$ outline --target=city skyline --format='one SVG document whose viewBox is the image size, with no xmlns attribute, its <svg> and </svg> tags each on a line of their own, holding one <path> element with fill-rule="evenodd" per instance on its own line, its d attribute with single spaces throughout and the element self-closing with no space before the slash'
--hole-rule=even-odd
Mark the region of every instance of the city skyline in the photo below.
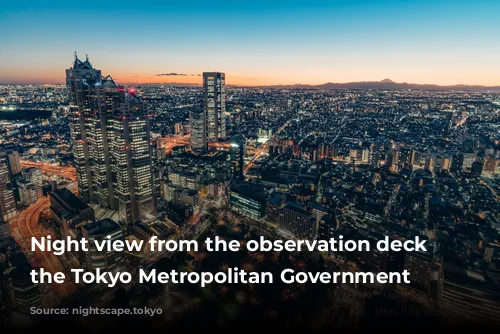
<svg viewBox="0 0 500 334">
<path fill-rule="evenodd" d="M 69 67 L 68 56 L 76 50 L 81 58 L 89 53 L 91 63 L 100 68 L 106 68 L 118 82 L 125 84 L 156 83 L 202 84 L 201 73 L 208 71 L 226 72 L 228 85 L 252 86 L 337 83 L 379 81 L 388 78 L 396 82 L 445 85 L 465 84 L 491 86 L 500 85 L 500 70 L 496 58 L 500 37 L 495 33 L 500 27 L 495 17 L 499 5 L 488 1 L 473 2 L 440 0 L 405 3 L 390 1 L 374 4 L 363 1 L 352 3 L 341 1 L 284 2 L 277 1 L 234 4 L 227 0 L 208 4 L 198 1 L 157 4 L 147 1 L 140 4 L 125 2 L 118 8 L 107 2 L 76 4 L 53 2 L 50 6 L 28 1 L 22 4 L 8 3 L 1 10 L 0 28 L 6 32 L 0 39 L 2 43 L 0 83 L 64 83 L 64 75 L 59 69 Z"/>
<path fill-rule="evenodd" d="M 0 5 L 0 295 L 0 329 L 55 329 L 94 331 L 101 329 L 182 332 L 264 330 L 281 332 L 344 331 L 386 329 L 497 329 L 500 324 L 500 134 L 500 2 L 491 0 L 355 0 L 272 0 L 98 1 L 74 2 L 25 0 Z"/>
<path fill-rule="evenodd" d="M 385 327 L 375 318 L 383 305 L 395 321 L 432 327 L 498 325 L 500 311 L 498 294 L 500 259 L 500 141 L 499 136 L 500 92 L 493 89 L 380 89 L 267 88 L 225 88 L 225 72 L 203 72 L 203 86 L 143 85 L 135 89 L 115 83 L 113 72 L 95 65 L 87 58 L 76 58 L 66 72 L 66 85 L 0 85 L 0 117 L 0 256 L 5 264 L 0 267 L 0 323 L 10 326 L 52 325 L 52 308 L 68 309 L 65 321 L 98 329 L 105 323 L 120 325 L 125 317 L 88 318 L 78 311 L 85 308 L 148 307 L 160 310 L 155 319 L 147 316 L 132 318 L 134 323 L 144 322 L 142 328 L 190 328 L 202 324 L 204 328 L 277 328 L 288 330 L 313 326 L 324 329 Z M 246 247 L 234 253 L 211 251 L 206 247 L 190 251 L 168 249 L 102 250 L 92 246 L 87 250 L 28 249 L 29 241 L 46 236 L 80 243 L 102 240 L 131 243 L 202 241 L 214 237 L 247 245 L 262 237 L 272 244 L 315 243 L 316 247 L 294 251 L 251 251 Z M 383 241 L 401 245 L 419 241 L 427 244 L 424 250 L 361 251 L 324 247 L 340 240 L 373 245 Z M 243 274 L 270 274 L 277 282 L 224 280 L 233 269 Z M 311 274 L 328 277 L 320 283 L 335 283 L 334 275 L 344 273 L 365 278 L 357 284 L 314 284 Z M 82 274 L 95 277 L 129 273 L 130 281 L 112 286 L 104 281 L 81 280 Z M 177 277 L 206 276 L 224 278 L 196 288 L 196 280 L 181 281 Z M 394 284 L 369 277 L 410 277 Z M 44 280 L 57 274 L 69 278 L 49 285 Z M 420 310 L 418 315 L 396 316 L 400 310 Z M 434 315 L 430 321 L 420 316 L 422 311 Z M 383 81 L 379 87 L 396 85 Z"/>
</svg>

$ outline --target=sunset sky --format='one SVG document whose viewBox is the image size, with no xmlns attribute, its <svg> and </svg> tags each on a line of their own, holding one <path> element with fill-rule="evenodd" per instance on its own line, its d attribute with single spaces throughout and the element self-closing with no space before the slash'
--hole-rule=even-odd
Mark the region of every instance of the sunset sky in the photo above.
<svg viewBox="0 0 500 334">
<path fill-rule="evenodd" d="M 121 83 L 143 83 L 156 82 L 201 83 L 200 73 L 204 71 L 225 71 L 227 83 L 237 85 L 301 84 L 319 84 L 328 82 L 377 81 L 387 78 L 400 82 L 444 84 L 467 84 L 500 85 L 500 1 L 423 0 L 413 1 L 336 0 L 320 1 L 273 0 L 207 1 L 127 1 L 3 1 L 0 10 L 0 83 L 63 83 L 66 68 L 71 65 L 75 50 L 82 60 L 87 53 L 92 64 Z M 159 75 L 174 73 L 184 75 Z"/>
</svg>

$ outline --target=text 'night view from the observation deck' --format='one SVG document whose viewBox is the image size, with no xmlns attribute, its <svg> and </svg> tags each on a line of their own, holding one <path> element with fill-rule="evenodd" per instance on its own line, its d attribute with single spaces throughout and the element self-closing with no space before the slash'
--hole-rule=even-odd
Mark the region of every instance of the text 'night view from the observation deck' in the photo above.
<svg viewBox="0 0 500 334">
<path fill-rule="evenodd" d="M 103 1 L 95 2 L 31 1 L 2 3 L 0 17 L 0 327 L 14 330 L 51 328 L 93 330 L 213 330 L 348 331 L 384 329 L 495 329 L 500 323 L 500 3 L 494 1 L 296 1 Z"/>
</svg>

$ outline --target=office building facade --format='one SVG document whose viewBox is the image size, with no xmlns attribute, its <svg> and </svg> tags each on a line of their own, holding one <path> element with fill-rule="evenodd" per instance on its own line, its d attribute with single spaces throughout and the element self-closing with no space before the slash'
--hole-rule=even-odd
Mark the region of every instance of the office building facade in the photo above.
<svg viewBox="0 0 500 334">
<path fill-rule="evenodd" d="M 17 151 L 11 151 L 6 153 L 9 170 L 11 176 L 16 176 L 20 174 L 22 170 L 19 155 Z"/>
<path fill-rule="evenodd" d="M 230 139 L 231 141 L 229 149 L 229 156 L 230 160 L 236 163 L 236 170 L 237 168 L 236 174 L 241 181 L 244 176 L 244 158 L 246 154 L 247 145 L 247 141 L 244 135 L 239 134 Z"/>
<path fill-rule="evenodd" d="M 203 111 L 197 112 L 199 111 L 192 111 L 190 114 L 190 135 L 191 147 L 194 153 L 205 153 L 208 149 L 207 129 L 205 112 Z"/>
<path fill-rule="evenodd" d="M 5 156 L 0 159 L 0 220 L 7 221 L 12 218 L 17 214 L 16 204 L 10 178 L 9 173 L 7 162 Z"/>
<path fill-rule="evenodd" d="M 316 236 L 317 225 L 315 216 L 304 208 L 296 203 L 287 203 L 286 206 L 281 209 L 280 214 L 278 219 L 279 227 L 284 230 L 294 235 L 295 237 L 310 240 L 314 240 Z"/>
<path fill-rule="evenodd" d="M 208 141 L 216 142 L 220 139 L 226 138 L 225 101 L 225 74 L 218 72 L 204 72 L 203 75 L 204 101 L 204 109 L 206 118 L 207 132 L 207 137 Z"/>
<path fill-rule="evenodd" d="M 50 209 L 51 217 L 55 223 L 60 227 L 61 235 L 65 237 L 70 236 L 74 238 L 78 237 L 80 233 L 79 225 L 85 223 L 95 220 L 94 210 L 85 203 L 79 198 L 66 188 L 52 190 L 49 195 L 50 201 Z"/>
<path fill-rule="evenodd" d="M 264 218 L 266 214 L 267 202 L 266 196 L 264 192 L 260 189 L 256 189 L 256 187 L 253 187 L 248 184 L 240 184 L 231 188 L 230 195 L 230 206 L 232 210 L 250 218 L 256 219 L 260 219 Z"/>
<path fill-rule="evenodd" d="M 66 81 L 71 110 L 70 125 L 73 152 L 77 174 L 79 196 L 85 203 L 95 203 L 106 209 L 118 210 L 120 221 L 131 223 L 141 220 L 155 219 L 156 213 L 156 194 L 153 181 L 151 137 L 149 127 L 149 116 L 146 106 L 137 97 L 115 82 L 110 76 L 102 77 L 101 71 L 93 68 L 88 59 L 84 63 L 76 57 L 72 68 L 66 70 Z"/>
</svg>

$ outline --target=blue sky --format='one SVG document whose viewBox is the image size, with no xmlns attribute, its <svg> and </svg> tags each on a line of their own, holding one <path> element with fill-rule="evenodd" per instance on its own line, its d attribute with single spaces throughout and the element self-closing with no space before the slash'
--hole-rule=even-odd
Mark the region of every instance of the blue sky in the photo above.
<svg viewBox="0 0 500 334">
<path fill-rule="evenodd" d="M 95 66 L 124 82 L 197 81 L 196 76 L 175 77 L 157 76 L 158 73 L 197 73 L 214 70 L 226 71 L 228 83 L 243 84 L 307 83 L 340 82 L 391 79 L 399 81 L 446 84 L 464 83 L 500 85 L 500 34 L 500 1 L 450 1 L 446 0 L 396 1 L 273 1 L 104 1 L 41 1 L 7 2 L 0 7 L 0 82 L 63 82 L 65 69 L 70 65 L 75 49 L 81 58 L 87 53 Z"/>
</svg>

